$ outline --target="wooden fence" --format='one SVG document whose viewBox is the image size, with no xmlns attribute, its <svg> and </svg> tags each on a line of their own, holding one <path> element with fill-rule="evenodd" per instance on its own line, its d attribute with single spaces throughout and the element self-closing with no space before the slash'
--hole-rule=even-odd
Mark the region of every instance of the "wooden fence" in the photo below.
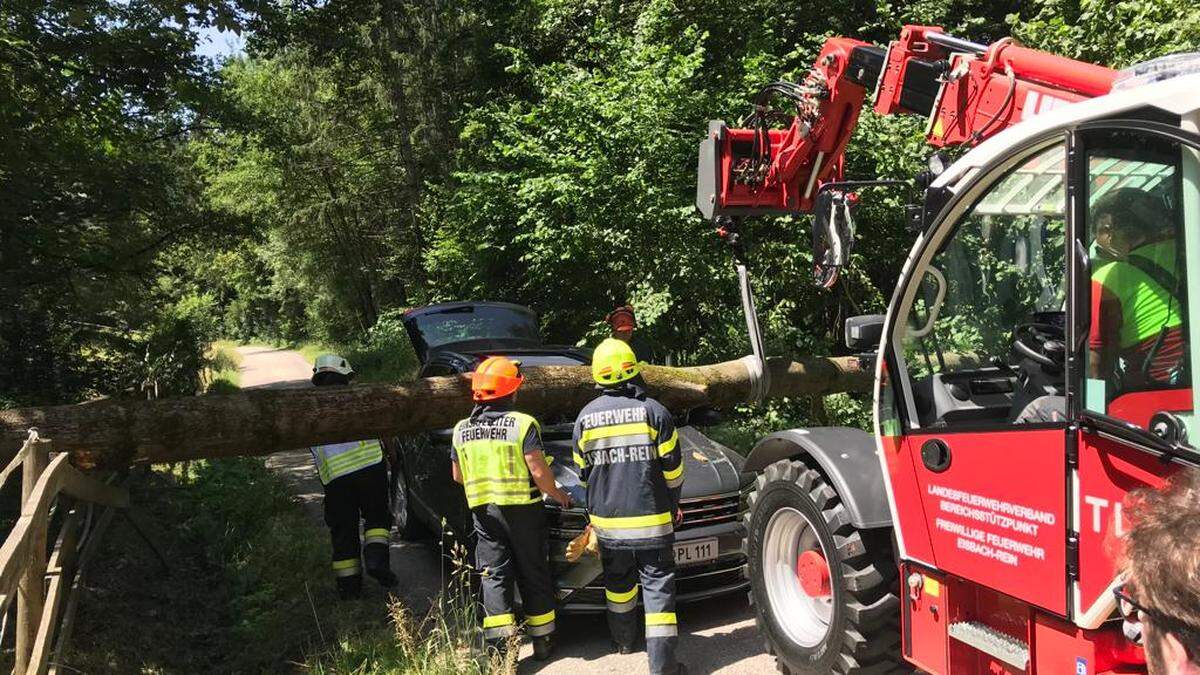
<svg viewBox="0 0 1200 675">
<path fill-rule="evenodd" d="M 67 453 L 52 453 L 52 441 L 40 438 L 35 428 L 31 430 L 21 450 L 0 474 L 0 488 L 19 466 L 23 471 L 21 514 L 0 549 L 0 616 L 7 617 L 11 602 L 17 601 L 14 673 L 48 673 L 57 670 L 51 663 L 51 651 L 60 651 L 67 638 L 80 573 L 96 550 L 101 534 L 117 509 L 127 509 L 129 505 L 128 491 L 79 472 L 70 463 Z M 48 547 L 53 520 L 58 526 L 53 548 Z"/>
</svg>

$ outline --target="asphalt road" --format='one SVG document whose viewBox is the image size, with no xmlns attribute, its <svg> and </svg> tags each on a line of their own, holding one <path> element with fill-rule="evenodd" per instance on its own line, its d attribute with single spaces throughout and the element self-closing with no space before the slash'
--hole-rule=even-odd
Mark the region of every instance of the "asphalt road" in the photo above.
<svg viewBox="0 0 1200 675">
<path fill-rule="evenodd" d="M 679 606 L 680 636 L 678 654 L 692 673 L 716 673 L 733 675 L 775 672 L 774 660 L 766 654 L 745 595 L 737 595 Z M 544 663 L 534 661 L 528 644 L 522 648 L 519 673 L 578 675 L 597 673 L 643 673 L 648 669 L 642 652 L 622 656 L 612 651 L 604 615 L 565 615 L 558 618 L 556 658 Z M 442 570 L 436 545 L 399 542 L 392 544 L 392 564 L 402 581 L 400 596 L 417 612 L 423 611 L 441 589 Z M 296 352 L 266 347 L 239 347 L 243 360 L 240 369 L 242 387 L 307 387 L 312 366 Z M 314 519 L 323 526 L 321 511 L 322 490 L 307 450 L 270 455 L 266 464 L 286 479 Z"/>
</svg>

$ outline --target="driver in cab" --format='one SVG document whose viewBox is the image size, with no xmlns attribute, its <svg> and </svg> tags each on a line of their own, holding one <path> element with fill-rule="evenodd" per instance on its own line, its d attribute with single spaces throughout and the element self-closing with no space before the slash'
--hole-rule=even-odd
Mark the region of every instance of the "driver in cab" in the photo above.
<svg viewBox="0 0 1200 675">
<path fill-rule="evenodd" d="M 1088 378 L 1106 382 L 1106 400 L 1121 392 L 1171 385 L 1179 376 L 1185 349 L 1182 327 L 1181 289 L 1173 222 L 1166 216 L 1171 212 L 1161 199 L 1137 188 L 1117 188 L 1101 196 L 1091 208 L 1091 221 L 1096 229 L 1092 263 Z M 1063 421 L 1066 416 L 1065 397 L 1052 394 L 1034 399 L 1014 419 L 1019 423 Z"/>
<path fill-rule="evenodd" d="M 1137 188 L 1119 188 L 1101 196 L 1092 207 L 1097 255 L 1093 260 L 1089 346 L 1089 378 L 1108 381 L 1109 399 L 1117 392 L 1158 387 L 1173 383 L 1178 376 L 1184 353 L 1180 280 L 1173 223 L 1167 215 L 1171 212 L 1161 199 Z"/>
</svg>

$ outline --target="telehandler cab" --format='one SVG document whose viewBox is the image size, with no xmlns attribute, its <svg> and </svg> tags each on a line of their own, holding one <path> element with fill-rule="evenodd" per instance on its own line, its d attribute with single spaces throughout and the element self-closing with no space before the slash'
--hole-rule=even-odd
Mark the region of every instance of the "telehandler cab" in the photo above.
<svg viewBox="0 0 1200 675">
<path fill-rule="evenodd" d="M 794 429 L 771 434 L 755 445 L 745 469 L 760 472 L 747 517 L 747 567 L 758 625 L 785 673 L 886 672 L 904 667 L 940 674 L 1007 673 L 1070 674 L 1145 672 L 1143 649 L 1123 631 L 1114 596 L 1125 496 L 1137 488 L 1160 486 L 1179 466 L 1200 466 L 1197 423 L 1200 322 L 1190 320 L 1190 298 L 1200 295 L 1200 56 L 1175 55 L 1120 72 L 1020 47 L 1008 39 L 986 46 L 951 37 L 935 27 L 909 26 L 885 49 L 842 37 L 829 40 L 804 82 L 768 85 L 739 129 L 714 120 L 699 152 L 697 207 L 735 240 L 747 216 L 814 212 L 814 272 L 819 284 L 830 287 L 850 258 L 857 184 L 843 181 L 843 155 L 870 87 L 876 112 L 926 115 L 929 144 L 970 148 L 954 163 L 938 151 L 917 183 L 924 198 L 907 212 L 917 235 L 885 314 L 846 321 L 847 345 L 875 359 L 874 435 L 850 428 Z M 739 241 L 743 297 L 756 358 L 763 354 Z M 795 106 L 783 112 L 771 106 L 780 97 Z"/>
</svg>

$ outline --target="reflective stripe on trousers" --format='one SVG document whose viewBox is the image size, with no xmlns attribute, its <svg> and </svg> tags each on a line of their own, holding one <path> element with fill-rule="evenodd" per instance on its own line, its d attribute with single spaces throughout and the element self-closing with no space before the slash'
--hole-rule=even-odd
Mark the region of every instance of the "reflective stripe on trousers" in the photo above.
<svg viewBox="0 0 1200 675">
<path fill-rule="evenodd" d="M 613 549 L 600 542 L 608 608 L 607 617 L 612 637 L 619 644 L 632 646 L 637 636 L 639 616 L 633 610 L 636 606 L 639 586 L 645 610 L 644 618 L 647 653 L 650 673 L 675 673 L 679 665 L 676 656 L 677 630 L 675 608 L 675 568 L 673 546 L 669 543 L 651 549 Z"/>
<path fill-rule="evenodd" d="M 363 542 L 364 545 L 379 544 L 389 544 L 390 531 L 386 528 L 372 528 L 364 531 Z"/>
<path fill-rule="evenodd" d="M 492 617 L 513 616 L 515 587 L 519 584 L 528 633 L 532 636 L 549 635 L 555 628 L 555 607 L 556 601 L 547 552 L 547 532 L 543 507 L 539 504 L 512 506 L 488 505 L 472 509 L 475 560 L 480 576 L 480 590 L 485 617 L 485 639 L 500 639 L 515 632 L 515 618 L 512 626 L 488 625 L 497 621 Z"/>
<path fill-rule="evenodd" d="M 526 622 L 527 626 L 526 631 L 529 635 L 535 637 L 549 635 L 555 631 L 555 610 L 550 611 L 539 615 L 531 615 L 526 617 Z"/>
<path fill-rule="evenodd" d="M 515 614 L 509 613 L 505 614 L 485 616 L 483 620 L 484 638 L 488 641 L 511 636 L 516 634 Z"/>
<path fill-rule="evenodd" d="M 607 610 L 614 613 L 625 613 L 633 611 L 637 605 L 638 587 L 636 582 L 630 590 L 623 592 L 614 591 L 607 588 L 605 589 Z"/>
<path fill-rule="evenodd" d="M 336 577 L 342 577 L 353 576 L 361 574 L 361 568 L 359 558 L 350 559 L 334 560 L 331 565 L 333 572 Z"/>
</svg>

